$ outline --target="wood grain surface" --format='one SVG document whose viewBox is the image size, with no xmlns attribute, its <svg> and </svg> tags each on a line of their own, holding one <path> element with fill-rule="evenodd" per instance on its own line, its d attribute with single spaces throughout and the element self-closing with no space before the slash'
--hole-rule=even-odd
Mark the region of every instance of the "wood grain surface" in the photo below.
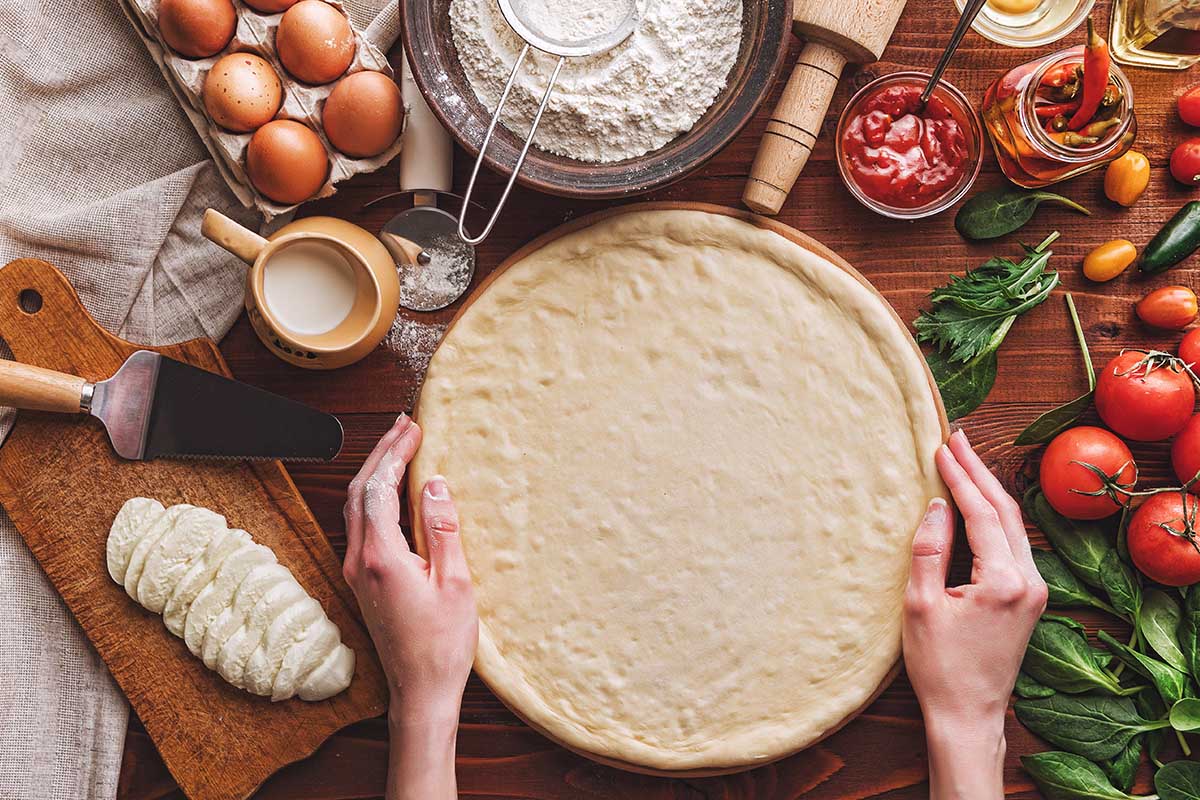
<svg viewBox="0 0 1200 800">
<path fill-rule="evenodd" d="M 1052 261 L 1075 296 L 1096 361 L 1102 363 L 1124 346 L 1172 347 L 1180 336 L 1151 332 L 1137 323 L 1131 305 L 1151 288 L 1171 283 L 1200 284 L 1196 259 L 1149 281 L 1131 273 L 1103 286 L 1086 282 L 1079 270 L 1086 251 L 1118 235 L 1142 247 L 1175 210 L 1197 194 L 1172 182 L 1165 167 L 1174 144 L 1191 133 L 1175 116 L 1174 99 L 1197 75 L 1129 68 L 1140 125 L 1137 146 L 1154 165 L 1150 188 L 1134 209 L 1121 209 L 1104 200 L 1101 173 L 1087 174 L 1057 188 L 1095 210 L 1091 219 L 1045 207 L 1025 231 L 988 243 L 966 244 L 953 229 L 953 211 L 915 224 L 881 218 L 861 207 L 845 190 L 837 175 L 831 138 L 837 114 L 855 89 L 877 76 L 901 69 L 931 70 L 958 17 L 952 1 L 910 2 L 880 63 L 846 70 L 813 155 L 779 218 L 838 252 L 874 283 L 905 320 L 911 321 L 931 287 L 996 253 L 1016 253 L 1021 241 L 1036 242 L 1052 229 L 1063 232 Z M 739 775 L 685 780 L 650 778 L 603 767 L 559 748 L 521 724 L 474 677 L 467 686 L 459 740 L 460 793 L 463 797 L 502 800 L 918 800 L 928 797 L 923 727 L 916 699 L 903 674 L 863 715 L 816 748 L 769 766 Z M 383 347 L 359 364 L 324 376 L 286 366 L 261 347 L 243 319 L 221 345 L 235 376 L 339 415 L 347 430 L 347 447 L 334 464 L 293 467 L 292 478 L 340 553 L 343 546 L 341 512 L 346 486 L 375 441 L 411 403 L 428 356 L 424 343 L 455 314 L 454 306 L 440 313 L 406 315 L 412 322 L 397 331 L 395 349 Z M 987 403 L 960 423 L 977 448 L 1015 494 L 1024 488 L 1039 451 L 1011 446 L 1014 436 L 1037 414 L 1078 395 L 1086 388 L 1060 291 L 1015 325 L 1000 353 L 999 380 Z M 376 719 L 352 726 L 331 738 L 311 759 L 284 769 L 264 785 L 259 797 L 304 800 L 382 797 L 387 758 L 385 722 Z M 495 233 L 480 249 L 476 283 L 520 246 L 564 221 L 611 204 L 562 200 L 517 188 Z M 659 191 L 649 199 L 702 201 L 736 207 L 765 122 L 782 89 L 781 80 L 748 128 L 710 164 L 686 181 Z M 975 102 L 999 73 L 1055 47 L 1015 50 L 996 45 L 969 32 L 946 77 Z M 340 215 L 374 230 L 406 205 L 395 199 L 364 210 L 362 205 L 397 188 L 397 165 L 358 178 L 304 212 Z M 124 800 L 181 797 L 137 720 L 131 722 L 119 796 Z M 1018 765 L 1017 756 L 1047 748 L 1010 717 L 1006 769 L 1007 797 L 1017 800 L 1040 797 Z M 1133 448 L 1147 480 L 1165 479 L 1169 470 L 1163 445 Z M 1004 184 L 990 152 L 976 189 Z M 967 547 L 960 541 L 951 580 L 963 581 L 970 567 Z M 459 150 L 454 187 L 461 192 L 471 167 Z M 1094 15 L 1107 32 L 1108 1 L 1099 0 Z M 489 173 L 482 198 L 494 197 L 501 181 Z M 791 43 L 789 64 L 802 47 L 799 38 Z M 1060 45 L 1083 42 L 1078 30 Z M 1092 630 L 1101 618 L 1080 615 Z"/>
<path fill-rule="evenodd" d="M 387 703 L 386 683 L 334 553 L 285 470 L 278 462 L 122 461 L 115 454 L 99 422 L 80 415 L 22 412 L 0 455 L 0 502 L 117 680 L 173 774 L 194 800 L 240 800 L 282 766 L 307 756 L 333 731 L 383 712 Z M 326 702 L 308 703 L 295 699 L 278 703 L 235 689 L 188 652 L 183 642 L 168 632 L 159 617 L 132 601 L 107 573 L 105 549 L 109 526 L 124 501 L 135 496 L 155 497 L 167 505 L 183 502 L 212 508 L 268 546 L 311 595 L 318 599 L 358 658 L 350 689 Z M 111 376 L 138 347 L 107 334 L 88 317 L 66 279 L 46 262 L 20 259 L 0 268 L 0 333 L 20 362 L 68 372 L 93 382 Z M 214 345 L 205 339 L 162 349 L 165 354 L 215 372 L 227 371 Z M 19 300 L 34 291 L 42 302 L 35 314 L 23 310 Z"/>
</svg>

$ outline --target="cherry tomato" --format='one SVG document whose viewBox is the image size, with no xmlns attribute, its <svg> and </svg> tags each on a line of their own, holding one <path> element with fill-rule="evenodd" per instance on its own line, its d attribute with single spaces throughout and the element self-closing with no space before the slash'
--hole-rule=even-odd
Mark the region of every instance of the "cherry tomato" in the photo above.
<svg viewBox="0 0 1200 800">
<path fill-rule="evenodd" d="M 1179 182 L 1190 186 L 1200 183 L 1200 138 L 1190 138 L 1177 145 L 1170 158 L 1170 171 L 1173 177 Z"/>
<path fill-rule="evenodd" d="M 1178 356 L 1184 363 L 1195 370 L 1200 366 L 1200 327 L 1187 333 L 1181 341 L 1178 350 Z"/>
<path fill-rule="evenodd" d="M 1186 90 L 1180 97 L 1177 102 L 1178 113 L 1181 120 L 1185 123 L 1192 126 L 1200 126 L 1200 83 Z"/>
<path fill-rule="evenodd" d="M 1105 424 L 1122 437 L 1138 441 L 1158 441 L 1166 439 L 1180 431 L 1191 417 L 1195 403 L 1195 390 L 1190 376 L 1179 361 L 1164 355 L 1148 355 L 1139 351 L 1129 351 L 1112 359 L 1098 374 L 1094 405 Z"/>
<path fill-rule="evenodd" d="M 1194 496 L 1172 491 L 1151 496 L 1134 513 L 1129 523 L 1127 541 L 1130 555 L 1135 565 L 1153 581 L 1170 586 L 1186 586 L 1200 581 L 1200 554 L 1195 537 L 1195 528 L 1200 502 Z"/>
<path fill-rule="evenodd" d="M 1044 452 L 1040 466 L 1039 481 L 1047 501 L 1059 513 L 1071 519 L 1100 519 L 1116 513 L 1120 507 L 1109 495 L 1091 496 L 1085 493 L 1103 489 L 1101 478 L 1083 464 L 1089 464 L 1098 468 L 1125 488 L 1132 488 L 1136 481 L 1136 469 L 1130 449 L 1111 432 L 1092 426 L 1080 426 L 1063 432 L 1053 439 Z"/>
<path fill-rule="evenodd" d="M 1181 330 L 1195 320 L 1198 312 L 1197 296 L 1190 288 L 1178 285 L 1162 287 L 1151 292 L 1138 302 L 1135 309 L 1137 315 L 1146 325 L 1171 330 Z"/>
<path fill-rule="evenodd" d="M 1171 450 L 1171 460 L 1174 471 L 1181 484 L 1185 484 L 1193 479 L 1200 471 L 1200 415 L 1194 415 L 1173 440 Z M 1200 480 L 1188 488 L 1194 494 L 1200 494 Z"/>
</svg>

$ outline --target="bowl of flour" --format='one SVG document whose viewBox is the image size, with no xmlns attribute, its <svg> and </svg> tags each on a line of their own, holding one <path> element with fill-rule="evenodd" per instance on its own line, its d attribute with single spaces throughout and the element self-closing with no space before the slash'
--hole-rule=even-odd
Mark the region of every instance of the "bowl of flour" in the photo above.
<svg viewBox="0 0 1200 800">
<path fill-rule="evenodd" d="M 715 155 L 749 121 L 771 87 L 786 50 L 792 15 L 791 0 L 637 0 L 642 18 L 629 39 L 606 53 L 566 61 L 518 181 L 534 189 L 562 196 L 599 199 L 639 194 L 678 180 Z M 523 42 L 506 23 L 496 0 L 401 0 L 404 43 L 415 79 L 435 114 L 464 148 L 475 156 Z M 516 79 L 485 163 L 507 177 L 558 59 L 533 49 Z M 599 31 L 625 6 L 616 0 L 526 0 L 548 30 L 575 38 Z"/>
</svg>

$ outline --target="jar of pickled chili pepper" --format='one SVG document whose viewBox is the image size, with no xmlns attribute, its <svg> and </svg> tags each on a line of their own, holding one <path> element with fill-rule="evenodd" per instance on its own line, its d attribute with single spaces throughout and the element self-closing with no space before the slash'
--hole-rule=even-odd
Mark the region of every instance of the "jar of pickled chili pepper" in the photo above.
<svg viewBox="0 0 1200 800">
<path fill-rule="evenodd" d="M 1131 84 L 1119 67 L 1109 61 L 1105 46 L 1102 59 L 1097 59 L 1091 43 L 1062 50 L 1018 66 L 994 81 L 985 92 L 980 113 L 1003 173 L 1016 185 L 1032 188 L 1045 186 L 1101 167 L 1121 156 L 1133 145 L 1137 128 Z M 1101 92 L 1098 107 L 1089 115 L 1089 77 L 1092 93 Z M 1100 74 L 1099 65 L 1103 64 L 1105 74 Z"/>
</svg>

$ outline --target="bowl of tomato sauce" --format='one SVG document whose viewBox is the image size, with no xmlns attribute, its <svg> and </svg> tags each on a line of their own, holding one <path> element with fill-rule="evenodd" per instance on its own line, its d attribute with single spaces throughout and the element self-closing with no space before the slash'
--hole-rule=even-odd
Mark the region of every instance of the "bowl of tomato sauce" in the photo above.
<svg viewBox="0 0 1200 800">
<path fill-rule="evenodd" d="M 979 118 L 964 95 L 948 82 L 940 81 L 927 103 L 920 103 L 920 94 L 931 76 L 918 72 L 900 72 L 881 77 L 859 89 L 843 110 L 837 128 L 836 145 L 839 173 L 850 192 L 864 205 L 882 215 L 902 219 L 915 219 L 930 216 L 946 209 L 963 197 L 973 184 L 981 169 L 983 133 Z"/>
</svg>

